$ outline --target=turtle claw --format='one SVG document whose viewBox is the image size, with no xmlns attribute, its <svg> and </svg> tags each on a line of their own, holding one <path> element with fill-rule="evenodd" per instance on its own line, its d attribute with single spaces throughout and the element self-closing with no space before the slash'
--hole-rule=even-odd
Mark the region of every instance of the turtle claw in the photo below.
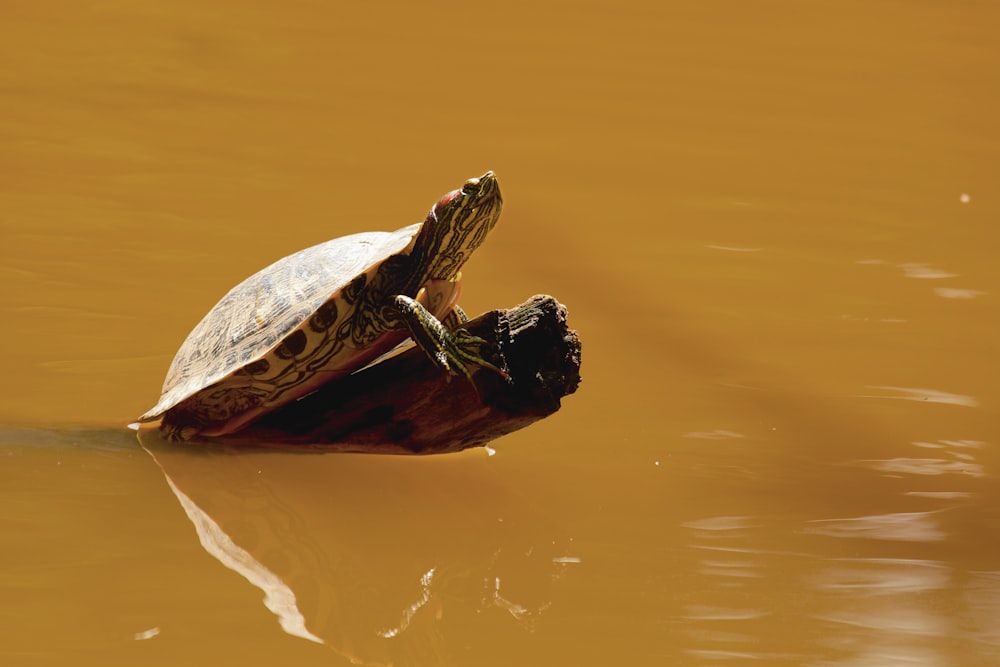
<svg viewBox="0 0 1000 667">
<path fill-rule="evenodd" d="M 465 329 L 458 329 L 450 333 L 452 347 L 455 351 L 448 358 L 452 365 L 459 366 L 459 370 L 471 381 L 473 375 L 467 365 L 470 364 L 494 371 L 506 380 L 510 380 L 508 373 L 483 358 L 480 353 L 482 347 L 490 345 L 488 340 L 473 335 Z"/>
<path fill-rule="evenodd" d="M 506 380 L 510 378 L 506 372 L 483 358 L 481 354 L 481 347 L 489 345 L 489 341 L 474 335 L 462 328 L 450 331 L 421 304 L 417 300 L 401 295 L 394 297 L 394 305 L 418 346 L 425 352 L 430 359 L 445 375 L 449 383 L 453 376 L 461 374 L 471 382 L 473 374 L 472 367 L 477 366 L 494 371 Z"/>
</svg>

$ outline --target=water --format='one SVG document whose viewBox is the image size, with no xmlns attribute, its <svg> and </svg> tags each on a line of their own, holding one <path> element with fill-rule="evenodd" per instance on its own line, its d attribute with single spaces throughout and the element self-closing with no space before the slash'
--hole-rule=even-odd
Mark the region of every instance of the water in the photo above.
<svg viewBox="0 0 1000 667">
<path fill-rule="evenodd" d="M 0 661 L 10 665 L 107 664 L 679 665 L 754 664 L 836 667 L 991 665 L 1000 663 L 1000 556 L 998 456 L 997 159 L 997 9 L 983 4 L 843 3 L 827 6 L 775 3 L 408 5 L 250 7 L 236 3 L 12 5 L 2 26 L 0 232 L 0 340 L 6 353 L 0 422 Z M 582 386 L 557 415 L 494 443 L 495 450 L 427 458 L 256 453 L 220 455 L 170 450 L 123 427 L 155 402 L 169 360 L 191 327 L 234 284 L 279 257 L 334 236 L 418 222 L 441 194 L 487 169 L 498 172 L 507 200 L 501 223 L 467 266 L 463 305 L 469 313 L 510 306 L 542 291 L 565 302 L 584 345 Z"/>
</svg>

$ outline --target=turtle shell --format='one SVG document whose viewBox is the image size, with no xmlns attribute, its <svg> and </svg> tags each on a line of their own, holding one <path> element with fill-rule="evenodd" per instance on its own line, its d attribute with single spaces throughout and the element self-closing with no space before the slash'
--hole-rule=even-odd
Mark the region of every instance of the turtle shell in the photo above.
<svg viewBox="0 0 1000 667">
<path fill-rule="evenodd" d="M 431 209 L 424 221 L 392 232 L 366 232 L 343 237 L 308 248 L 276 262 L 236 286 L 217 303 L 188 336 L 170 365 L 159 402 L 138 419 L 142 422 L 164 417 L 161 428 L 170 439 L 187 439 L 195 435 L 215 436 L 235 432 L 267 411 L 298 398 L 332 380 L 355 371 L 384 354 L 407 337 L 411 322 L 394 307 L 398 296 L 416 298 L 432 320 L 449 314 L 458 299 L 460 268 L 496 223 L 503 205 L 496 176 L 490 171 L 442 197 Z"/>
<path fill-rule="evenodd" d="M 351 342 L 351 316 L 363 287 L 387 259 L 410 251 L 423 222 L 391 232 L 367 232 L 341 237 L 303 250 L 282 259 L 246 279 L 227 293 L 191 332 L 175 356 L 166 376 L 159 402 L 139 419 L 148 422 L 170 411 L 177 412 L 178 427 L 196 425 L 200 433 L 213 436 L 212 425 L 221 433 L 235 430 L 272 406 L 295 399 L 339 374 L 347 374 L 407 337 L 404 332 L 392 332 L 382 344 Z M 437 298 L 436 316 L 450 309 L 455 298 Z M 235 414 L 240 424 L 232 423 Z"/>
</svg>

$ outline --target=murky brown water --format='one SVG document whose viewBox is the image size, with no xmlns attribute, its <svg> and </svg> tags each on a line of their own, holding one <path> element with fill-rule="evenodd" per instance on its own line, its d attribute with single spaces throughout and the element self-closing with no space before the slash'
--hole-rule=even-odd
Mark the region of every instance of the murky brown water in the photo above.
<svg viewBox="0 0 1000 667">
<path fill-rule="evenodd" d="M 0 31 L 0 341 L 5 354 L 0 436 L 0 659 L 3 665 L 280 664 L 968 666 L 1000 664 L 1000 388 L 998 236 L 998 7 L 989 3 L 660 3 L 348 4 L 112 3 L 6 3 Z M 188 331 L 227 288 L 276 258 L 330 237 L 417 222 L 439 195 L 489 167 L 499 173 L 508 200 L 501 224 L 466 269 L 465 308 L 475 313 L 546 291 L 566 303 L 584 342 L 584 384 L 555 417 L 495 443 L 497 451 L 420 459 L 348 455 L 146 453 L 122 426 L 154 403 L 167 365 Z"/>
</svg>

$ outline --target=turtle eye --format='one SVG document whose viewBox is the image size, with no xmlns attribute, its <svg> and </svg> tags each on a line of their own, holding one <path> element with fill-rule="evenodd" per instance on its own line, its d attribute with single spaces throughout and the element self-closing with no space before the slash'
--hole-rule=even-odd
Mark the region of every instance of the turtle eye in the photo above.
<svg viewBox="0 0 1000 667">
<path fill-rule="evenodd" d="M 466 182 L 462 187 L 462 193 L 466 195 L 471 195 L 476 194 L 479 190 L 479 179 L 473 179 Z"/>
<path fill-rule="evenodd" d="M 437 218 L 443 213 L 445 208 L 461 194 L 462 190 L 455 190 L 450 192 L 441 198 L 435 205 L 433 209 L 434 214 Z"/>
</svg>

